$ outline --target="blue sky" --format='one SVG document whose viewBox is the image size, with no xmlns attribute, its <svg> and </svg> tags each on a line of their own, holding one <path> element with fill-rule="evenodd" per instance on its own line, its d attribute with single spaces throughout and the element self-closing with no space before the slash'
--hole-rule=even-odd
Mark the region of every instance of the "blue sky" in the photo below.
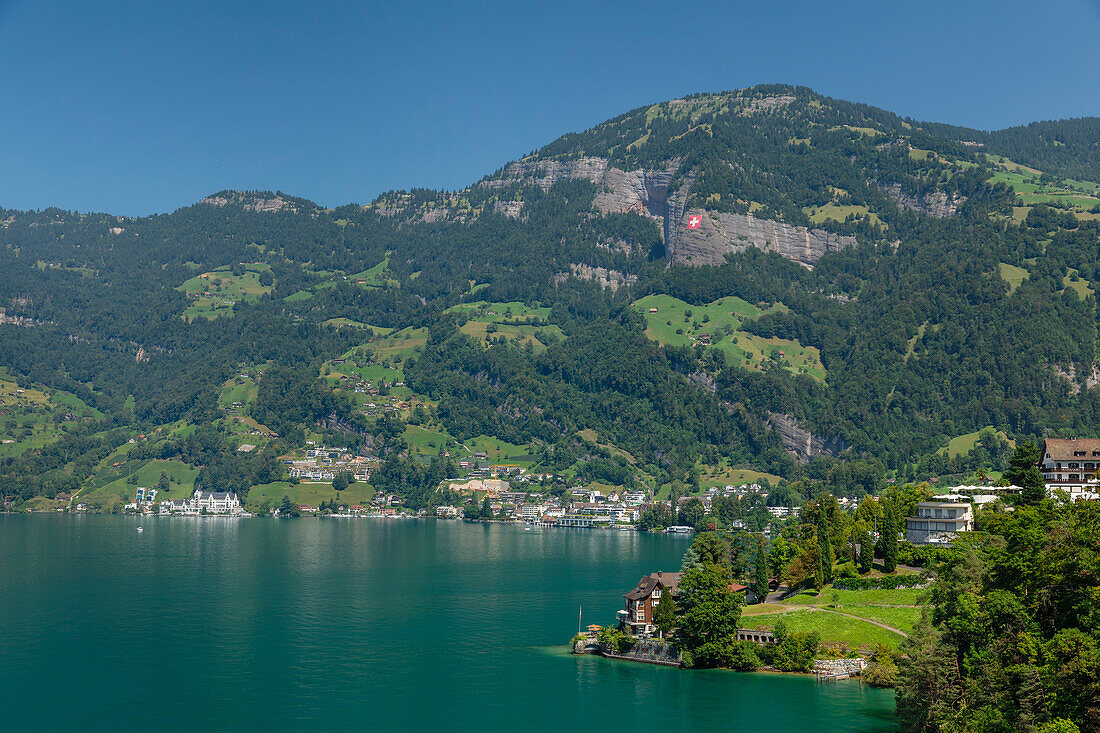
<svg viewBox="0 0 1100 733">
<path fill-rule="evenodd" d="M 693 92 L 732 89 L 768 82 L 802 83 L 828 95 L 873 104 L 908 116 L 990 129 L 1037 120 L 1100 114 L 1100 1 L 1068 0 L 1052 3 L 980 2 L 662 2 L 453 2 L 326 3 L 273 0 L 155 2 L 0 0 L 0 207 L 73 209 L 135 215 L 175 210 L 221 188 L 280 189 L 332 206 L 370 200 L 384 190 L 414 187 L 458 189 L 563 133 L 583 129 L 631 108 Z"/>
</svg>

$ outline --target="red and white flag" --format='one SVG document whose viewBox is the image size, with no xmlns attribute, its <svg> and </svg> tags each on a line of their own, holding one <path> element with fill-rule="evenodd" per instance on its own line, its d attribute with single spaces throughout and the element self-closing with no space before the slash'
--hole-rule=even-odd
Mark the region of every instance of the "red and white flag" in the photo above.
<svg viewBox="0 0 1100 733">
<path fill-rule="evenodd" d="M 700 229 L 702 220 L 702 215 L 697 214 L 695 215 L 689 215 L 688 220 L 687 229 Z"/>
</svg>

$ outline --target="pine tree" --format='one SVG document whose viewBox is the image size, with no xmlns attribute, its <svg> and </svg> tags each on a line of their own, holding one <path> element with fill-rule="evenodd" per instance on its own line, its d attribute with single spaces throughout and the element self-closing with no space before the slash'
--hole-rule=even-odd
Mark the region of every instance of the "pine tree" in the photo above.
<svg viewBox="0 0 1100 733">
<path fill-rule="evenodd" d="M 1046 492 L 1045 483 L 1037 465 L 1030 465 L 1019 478 L 1019 484 L 1022 489 L 1020 496 L 1020 503 L 1034 506 L 1040 504 L 1046 496 Z"/>
<path fill-rule="evenodd" d="M 754 570 L 753 591 L 756 596 L 758 603 L 763 603 L 765 600 L 769 591 L 769 577 L 767 551 L 767 543 L 765 539 L 760 539 L 757 546 L 757 550 L 754 565 Z"/>
<path fill-rule="evenodd" d="M 676 627 L 677 621 L 676 608 L 672 598 L 672 594 L 668 589 L 664 589 L 654 610 L 653 618 L 662 638 Z"/>
<path fill-rule="evenodd" d="M 828 525 L 823 507 L 818 516 L 817 530 L 818 562 L 819 569 L 817 575 L 821 582 L 820 588 L 832 581 L 832 570 L 835 557 L 832 548 Z"/>
<path fill-rule="evenodd" d="M 886 503 L 883 515 L 880 532 L 882 543 L 884 572 L 892 573 L 896 570 L 898 554 L 898 523 L 896 509 L 892 503 Z"/>
<path fill-rule="evenodd" d="M 859 557 L 859 571 L 862 575 L 868 572 L 873 568 L 874 547 L 869 533 L 865 525 L 861 524 L 859 526 L 858 542 L 860 546 Z"/>
</svg>

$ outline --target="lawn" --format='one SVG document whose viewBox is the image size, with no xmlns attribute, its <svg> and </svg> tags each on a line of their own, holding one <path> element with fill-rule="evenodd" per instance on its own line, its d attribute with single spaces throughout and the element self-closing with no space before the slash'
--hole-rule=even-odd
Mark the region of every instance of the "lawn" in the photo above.
<svg viewBox="0 0 1100 733">
<path fill-rule="evenodd" d="M 427 342 L 427 329 L 409 327 L 373 340 L 374 351 L 381 357 L 402 362 L 406 359 L 415 355 Z"/>
<path fill-rule="evenodd" d="M 720 467 L 705 467 L 700 479 L 700 484 L 703 489 L 719 486 L 733 485 L 737 486 L 745 484 L 757 483 L 765 479 L 774 486 L 782 480 L 779 476 L 749 469 Z"/>
<path fill-rule="evenodd" d="M 1040 171 L 1022 166 L 1006 160 L 997 164 L 997 169 L 990 180 L 990 184 L 1003 183 L 1012 187 L 1017 195 L 1017 202 L 1028 206 L 1043 203 L 1078 212 L 1088 212 L 1099 203 L 1100 186 L 1094 182 L 1068 179 L 1042 180 Z"/>
<path fill-rule="evenodd" d="M 1001 262 L 999 265 L 999 273 L 1001 277 L 1009 286 L 1009 296 L 1021 285 L 1023 281 L 1029 279 L 1029 271 L 1023 268 Z"/>
<path fill-rule="evenodd" d="M 979 439 L 981 430 L 955 437 L 949 441 L 945 449 L 949 457 L 953 458 L 967 454 L 973 450 Z M 997 431 L 997 436 L 1002 439 L 1008 440 L 1007 434 L 1002 431 Z M 1015 441 L 1010 441 L 1013 445 Z"/>
<path fill-rule="evenodd" d="M 930 322 L 926 321 L 919 326 L 915 335 L 907 341 L 907 349 L 904 357 L 904 361 L 908 362 L 914 354 L 915 345 L 924 335 Z"/>
<path fill-rule="evenodd" d="M 924 589 L 915 589 L 903 588 L 899 589 L 849 590 L 835 590 L 839 597 L 838 601 L 844 608 L 861 605 L 886 605 L 913 606 L 920 605 L 922 598 L 927 595 L 928 591 Z M 819 605 L 831 603 L 833 589 L 829 586 L 820 596 L 811 592 L 800 593 L 788 599 L 786 603 L 796 605 Z"/>
<path fill-rule="evenodd" d="M 926 603 L 927 590 L 920 589 L 868 590 L 855 591 L 826 588 L 820 595 L 810 592 L 801 593 L 788 599 L 781 605 L 804 606 L 813 606 L 824 609 L 830 609 L 878 622 L 906 632 L 910 631 L 919 619 Z M 834 593 L 837 598 L 835 608 L 833 602 Z M 766 603 L 765 608 L 773 605 Z"/>
<path fill-rule="evenodd" d="M 1090 286 L 1090 281 L 1080 278 L 1077 270 L 1071 268 L 1068 273 L 1064 276 L 1063 281 L 1064 287 L 1074 289 L 1077 293 L 1079 298 L 1083 300 L 1093 295 L 1094 291 Z"/>
<path fill-rule="evenodd" d="M 870 212 L 867 206 L 861 205 L 841 204 L 831 203 L 816 208 L 810 207 L 802 209 L 813 223 L 822 223 L 827 220 L 845 222 L 850 215 L 857 219 L 867 219 L 876 224 L 881 224 L 877 215 Z"/>
<path fill-rule="evenodd" d="M 374 495 L 374 489 L 366 482 L 356 482 L 341 492 L 337 492 L 330 483 L 307 483 L 291 484 L 287 482 L 275 482 L 254 486 L 250 489 L 247 499 L 248 506 L 257 507 L 265 503 L 273 509 L 286 495 L 290 500 L 300 505 L 304 504 L 316 507 L 323 501 L 335 499 L 338 504 L 350 505 L 364 505 L 370 502 Z"/>
<path fill-rule="evenodd" d="M 587 442 L 605 449 L 615 455 L 621 456 L 633 465 L 637 463 L 633 455 L 626 451 L 619 448 L 611 443 L 603 443 L 599 442 L 597 431 L 590 429 L 585 429 L 578 432 L 578 436 Z"/>
<path fill-rule="evenodd" d="M 493 463 L 500 463 L 515 464 L 527 467 L 534 465 L 538 460 L 536 456 L 531 455 L 527 446 L 512 444 L 494 437 L 482 435 L 460 443 L 462 447 L 466 448 L 470 453 L 483 452 L 487 453 L 487 460 Z"/>
<path fill-rule="evenodd" d="M 348 280 L 367 288 L 395 287 L 400 283 L 388 273 L 389 258 L 387 257 L 377 264 L 367 270 L 347 276 Z"/>
<path fill-rule="evenodd" d="M 438 455 L 439 448 L 445 446 L 454 441 L 453 437 L 442 428 L 437 430 L 420 426 L 406 425 L 404 437 L 411 450 L 422 455 L 431 456 Z"/>
<path fill-rule="evenodd" d="M 832 642 L 843 643 L 857 649 L 867 649 L 879 643 L 896 649 L 904 639 L 897 634 L 866 622 L 825 611 L 807 610 L 796 610 L 783 613 L 763 614 L 745 617 L 742 622 L 744 628 L 772 629 L 778 620 L 783 619 L 789 632 L 818 631 L 823 642 Z"/>
</svg>

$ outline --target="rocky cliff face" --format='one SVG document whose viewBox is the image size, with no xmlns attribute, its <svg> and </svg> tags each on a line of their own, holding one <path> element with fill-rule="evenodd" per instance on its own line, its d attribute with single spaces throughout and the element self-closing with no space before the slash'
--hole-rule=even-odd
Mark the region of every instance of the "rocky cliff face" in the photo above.
<svg viewBox="0 0 1100 733">
<path fill-rule="evenodd" d="M 643 215 L 663 217 L 670 183 L 680 164 L 680 159 L 672 159 L 661 169 L 624 171 L 609 164 L 608 158 L 585 157 L 569 160 L 525 160 L 510 164 L 500 177 L 482 181 L 479 185 L 486 188 L 497 189 L 518 185 L 537 185 L 545 191 L 560 180 L 586 179 L 603 187 L 594 200 L 594 207 L 603 213 L 634 211 Z"/>
<path fill-rule="evenodd" d="M 623 273 L 617 270 L 591 266 L 583 263 L 570 263 L 570 273 L 563 272 L 554 276 L 553 281 L 557 284 L 565 281 L 571 275 L 579 279 L 595 282 L 605 289 L 610 288 L 613 292 L 623 285 L 632 285 L 637 282 L 637 275 Z"/>
<path fill-rule="evenodd" d="M 885 193 L 902 207 L 938 218 L 947 218 L 955 215 L 959 207 L 966 201 L 966 197 L 954 194 L 950 197 L 943 191 L 938 190 L 930 192 L 919 198 L 903 192 L 900 184 L 895 183 L 881 188 Z"/>
<path fill-rule="evenodd" d="M 799 463 L 805 463 L 817 456 L 823 454 L 835 456 L 848 447 L 840 440 L 835 438 L 827 441 L 820 437 L 814 435 L 800 426 L 793 416 L 769 411 L 769 422 L 778 434 L 782 443 L 789 454 Z"/>
<path fill-rule="evenodd" d="M 221 207 L 232 204 L 239 205 L 244 209 L 260 212 L 276 212 L 286 208 L 293 212 L 298 212 L 299 208 L 291 202 L 277 195 L 268 198 L 260 193 L 233 191 L 223 195 L 215 195 L 206 197 L 200 201 L 200 204 Z"/>
<path fill-rule="evenodd" d="M 504 188 L 517 184 L 522 185 L 537 185 L 545 191 L 560 180 L 583 179 L 597 183 L 601 183 L 608 168 L 608 159 L 598 157 L 582 157 L 568 160 L 521 160 L 507 166 L 501 177 L 483 180 L 479 185 L 489 189 Z"/>
<path fill-rule="evenodd" d="M 758 219 L 750 215 L 708 212 L 700 209 L 691 209 L 681 217 L 677 234 L 668 247 L 671 264 L 704 265 L 719 265 L 724 263 L 727 254 L 740 252 L 752 247 L 775 253 L 809 267 L 826 253 L 836 251 L 856 244 L 855 237 L 839 235 L 819 229 L 809 229 L 769 220 Z M 699 229 L 687 229 L 683 221 L 692 214 L 702 214 L 702 223 Z"/>
</svg>

